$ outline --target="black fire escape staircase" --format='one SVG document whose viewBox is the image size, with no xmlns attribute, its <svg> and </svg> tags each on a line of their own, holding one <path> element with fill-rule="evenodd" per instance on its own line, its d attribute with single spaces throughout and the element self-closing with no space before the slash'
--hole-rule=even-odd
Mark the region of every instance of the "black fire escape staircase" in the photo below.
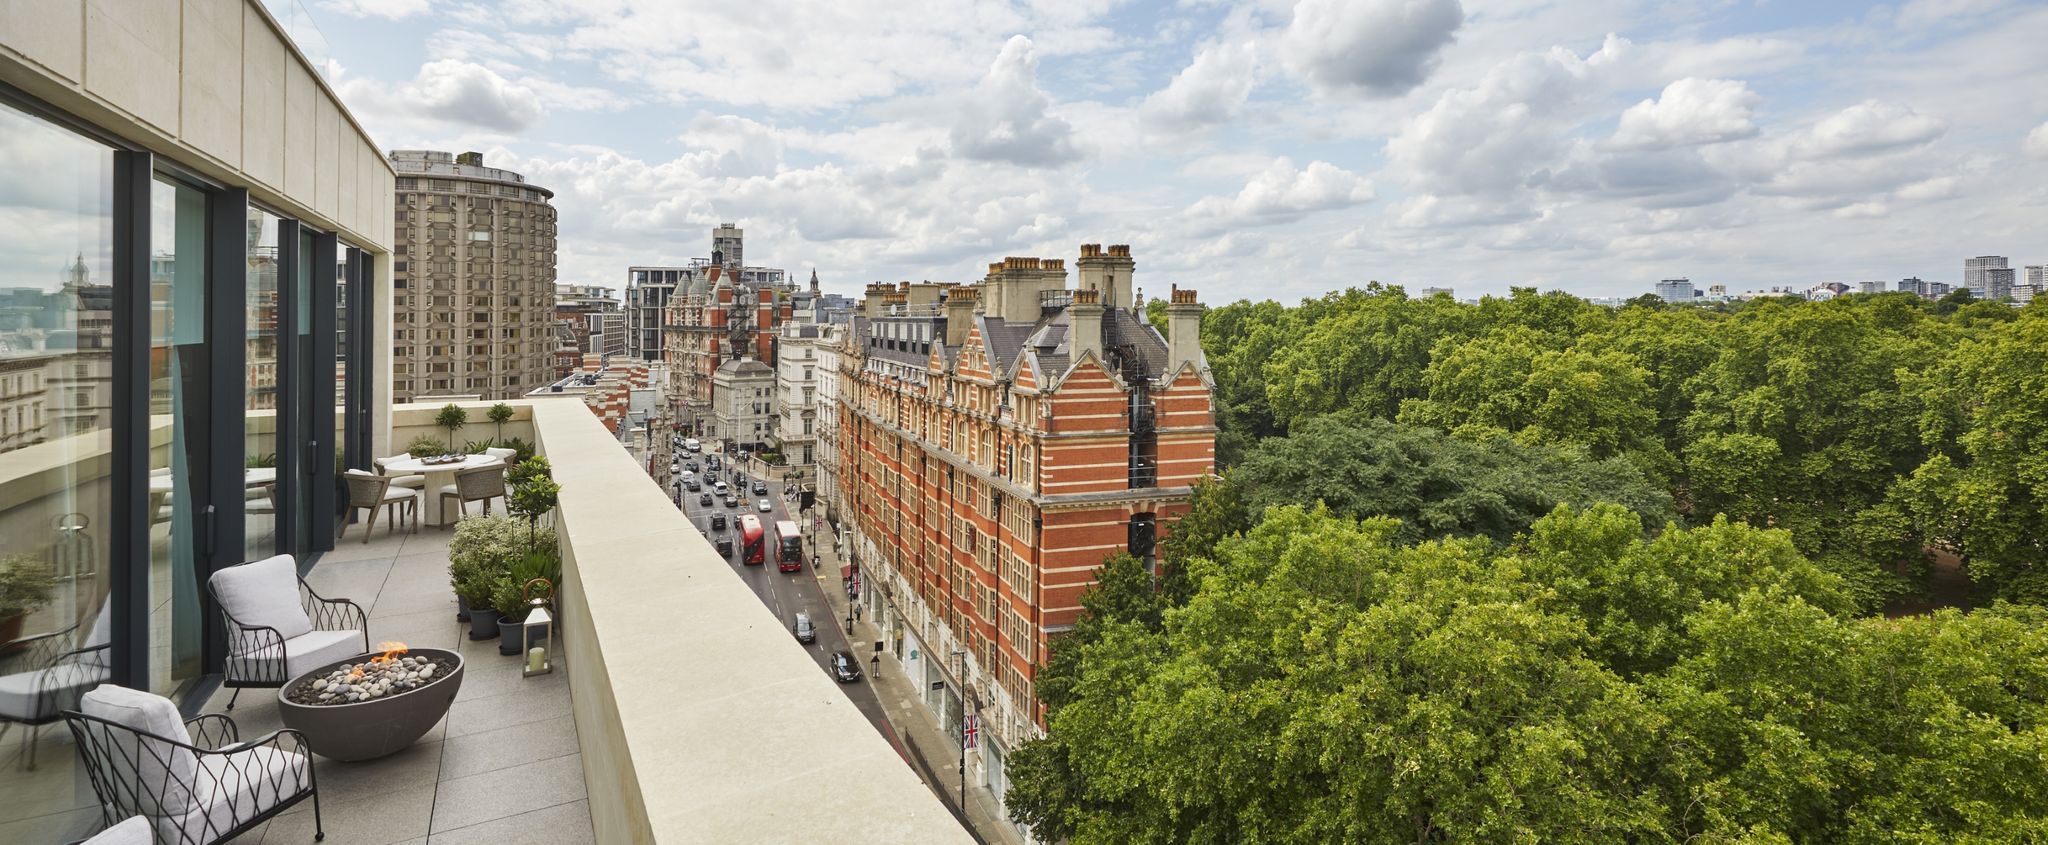
<svg viewBox="0 0 2048 845">
<path fill-rule="evenodd" d="M 1116 314 L 1110 313 L 1103 322 L 1104 345 L 1108 365 L 1128 384 L 1127 415 L 1130 433 L 1127 461 L 1127 481 L 1130 488 L 1147 488 L 1157 486 L 1158 469 L 1156 412 L 1150 397 L 1151 377 L 1134 343 L 1126 341 L 1117 327 Z"/>
</svg>

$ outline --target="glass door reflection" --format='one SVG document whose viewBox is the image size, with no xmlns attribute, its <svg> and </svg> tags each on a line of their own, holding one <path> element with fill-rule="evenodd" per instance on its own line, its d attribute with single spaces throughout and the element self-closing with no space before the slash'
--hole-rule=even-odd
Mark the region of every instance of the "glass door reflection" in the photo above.
<svg viewBox="0 0 2048 845">
<path fill-rule="evenodd" d="M 206 524 L 204 507 L 196 496 L 205 464 L 203 396 L 209 367 L 206 344 L 207 193 L 159 176 L 151 189 L 150 278 L 150 475 L 148 501 L 151 529 L 149 616 L 151 653 L 149 659 L 151 691 L 173 696 L 181 684 L 199 675 L 202 666 L 197 563 L 200 535 Z"/>
</svg>

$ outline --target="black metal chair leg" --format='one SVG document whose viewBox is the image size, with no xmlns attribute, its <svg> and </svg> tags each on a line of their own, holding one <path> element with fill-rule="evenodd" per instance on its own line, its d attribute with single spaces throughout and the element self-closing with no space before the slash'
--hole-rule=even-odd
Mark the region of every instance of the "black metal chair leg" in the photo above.
<svg viewBox="0 0 2048 845">
<path fill-rule="evenodd" d="M 26 771 L 36 771 L 36 756 L 38 735 L 40 726 L 30 725 L 24 733 L 23 738 L 26 755 Z"/>
<path fill-rule="evenodd" d="M 312 788 L 312 796 L 316 827 L 315 842 L 324 841 L 324 827 L 321 814 L 317 783 L 317 775 L 312 768 L 314 764 L 309 750 L 307 754 L 308 777 L 309 783 Z"/>
<path fill-rule="evenodd" d="M 239 695 L 240 688 L 236 688 L 234 693 L 231 695 L 231 699 L 224 710 L 232 710 Z"/>
</svg>

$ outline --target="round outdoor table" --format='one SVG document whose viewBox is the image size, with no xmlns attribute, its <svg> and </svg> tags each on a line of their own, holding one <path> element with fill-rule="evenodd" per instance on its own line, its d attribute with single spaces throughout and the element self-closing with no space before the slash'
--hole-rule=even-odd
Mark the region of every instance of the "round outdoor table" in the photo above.
<svg viewBox="0 0 2048 845">
<path fill-rule="evenodd" d="M 436 526 L 449 524 L 452 520 L 447 519 L 440 491 L 445 486 L 454 483 L 454 475 L 457 471 L 487 466 L 503 466 L 503 461 L 498 458 L 482 454 L 467 455 L 462 462 L 456 463 L 428 465 L 415 458 L 386 462 L 385 472 L 391 476 L 418 474 L 426 477 L 423 493 L 427 499 L 423 508 L 425 524 Z"/>
</svg>

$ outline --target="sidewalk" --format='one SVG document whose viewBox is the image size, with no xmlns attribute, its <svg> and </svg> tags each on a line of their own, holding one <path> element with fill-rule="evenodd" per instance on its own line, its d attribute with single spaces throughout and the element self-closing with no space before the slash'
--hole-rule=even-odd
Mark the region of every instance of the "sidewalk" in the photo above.
<svg viewBox="0 0 2048 845">
<path fill-rule="evenodd" d="M 854 653 L 868 663 L 864 669 L 896 735 L 903 740 L 912 765 L 957 816 L 960 812 L 960 758 L 958 742 L 941 728 L 935 716 L 923 704 L 919 685 L 906 677 L 899 660 L 887 648 L 881 654 L 879 670 L 875 670 L 873 645 L 881 636 L 880 628 L 863 618 L 855 622 L 850 644 Z M 1026 841 L 999 808 L 994 794 L 970 774 L 965 815 L 970 830 L 980 841 L 994 845 L 1026 845 Z M 813 546 L 820 558 L 821 584 L 835 614 L 832 623 L 844 631 L 848 607 L 846 592 L 836 576 L 842 563 L 829 527 L 813 537 Z"/>
</svg>

